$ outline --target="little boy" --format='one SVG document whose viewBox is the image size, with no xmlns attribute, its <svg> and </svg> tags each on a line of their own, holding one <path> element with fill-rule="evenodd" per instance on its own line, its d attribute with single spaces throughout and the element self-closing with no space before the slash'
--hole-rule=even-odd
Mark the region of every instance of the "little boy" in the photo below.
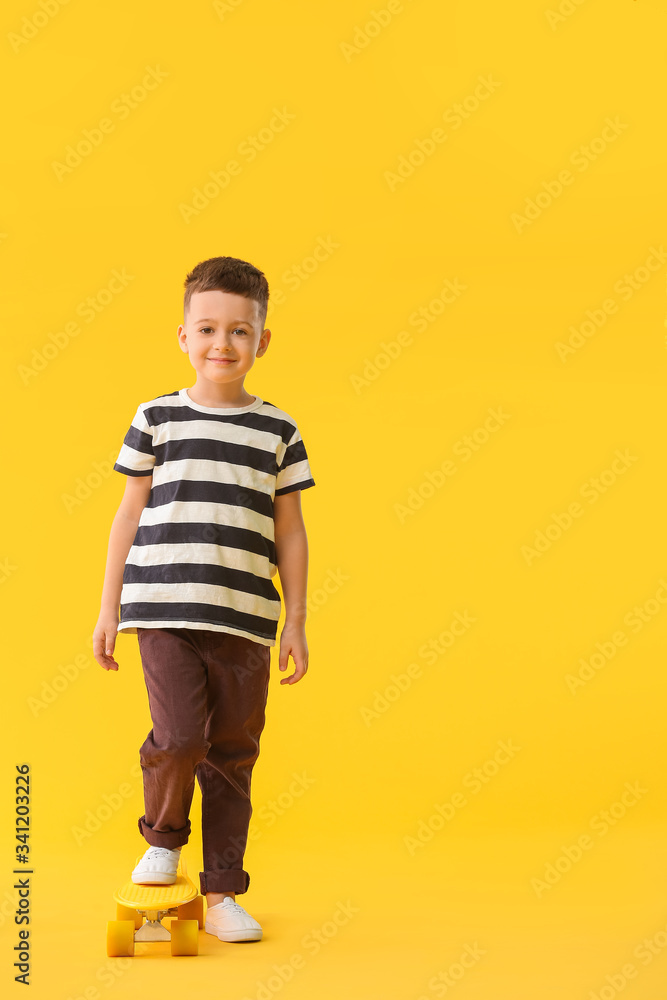
<svg viewBox="0 0 667 1000">
<path fill-rule="evenodd" d="M 134 883 L 174 883 L 181 849 L 191 833 L 189 815 L 196 775 L 202 794 L 203 868 L 199 883 L 207 901 L 206 931 L 225 941 L 260 940 L 263 929 L 234 898 L 248 890 L 250 875 L 242 868 L 251 813 L 250 784 L 265 720 L 271 647 L 275 645 L 281 602 L 271 578 L 279 571 L 287 617 L 281 634 L 279 668 L 286 671 L 291 653 L 295 672 L 280 683 L 295 684 L 308 670 L 308 650 L 305 633 L 308 548 L 299 492 L 315 485 L 304 444 L 295 421 L 281 408 L 247 392 L 243 383 L 256 358 L 265 355 L 272 333 L 264 328 L 270 291 L 264 274 L 248 262 L 229 257 L 216 257 L 199 263 L 185 279 L 184 322 L 177 330 L 178 340 L 196 372 L 195 386 L 168 392 L 138 406 L 113 469 L 127 476 L 125 492 L 111 528 L 100 614 L 93 636 L 95 660 L 108 671 L 119 669 L 113 655 L 117 631 L 137 634 L 153 727 L 140 749 L 145 811 L 137 826 L 150 846 L 131 875 Z"/>
</svg>

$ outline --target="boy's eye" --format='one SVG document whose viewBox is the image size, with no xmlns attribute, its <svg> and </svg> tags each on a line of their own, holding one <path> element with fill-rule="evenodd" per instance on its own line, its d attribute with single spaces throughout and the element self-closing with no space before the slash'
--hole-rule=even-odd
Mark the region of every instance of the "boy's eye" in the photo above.
<svg viewBox="0 0 667 1000">
<path fill-rule="evenodd" d="M 232 332 L 239 332 L 245 334 L 243 335 L 247 335 L 247 331 L 245 329 L 241 328 L 237 328 Z M 213 330 L 209 327 L 201 328 L 200 332 L 204 332 Z"/>
</svg>

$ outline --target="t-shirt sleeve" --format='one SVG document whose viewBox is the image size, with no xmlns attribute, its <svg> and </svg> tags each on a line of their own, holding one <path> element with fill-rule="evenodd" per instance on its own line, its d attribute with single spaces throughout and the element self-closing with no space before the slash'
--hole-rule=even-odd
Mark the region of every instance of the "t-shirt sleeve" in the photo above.
<svg viewBox="0 0 667 1000">
<path fill-rule="evenodd" d="M 155 464 L 155 457 L 153 446 L 152 428 L 148 423 L 143 408 L 143 404 L 139 404 L 136 413 L 126 434 L 117 459 L 113 467 L 114 470 L 126 475 L 137 476 L 146 476 L 151 475 Z"/>
<path fill-rule="evenodd" d="M 275 495 L 279 496 L 297 490 L 303 490 L 315 485 L 312 475 L 306 450 L 298 428 L 296 428 L 286 448 L 277 472 Z"/>
</svg>

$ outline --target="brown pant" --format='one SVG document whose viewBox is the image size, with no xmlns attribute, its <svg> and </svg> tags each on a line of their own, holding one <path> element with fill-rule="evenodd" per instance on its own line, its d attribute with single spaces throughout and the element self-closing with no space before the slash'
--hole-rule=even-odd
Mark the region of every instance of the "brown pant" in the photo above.
<svg viewBox="0 0 667 1000">
<path fill-rule="evenodd" d="M 251 878 L 242 865 L 252 810 L 250 798 L 251 773 L 259 752 L 260 735 L 264 727 L 270 668 L 270 647 L 230 633 L 186 628 L 137 629 L 137 634 L 153 726 L 139 752 L 143 776 L 145 814 L 138 820 L 139 829 L 149 845 L 172 848 L 186 844 L 191 831 L 189 816 L 196 774 L 202 793 L 203 871 L 200 875 L 201 892 L 246 892 Z"/>
</svg>

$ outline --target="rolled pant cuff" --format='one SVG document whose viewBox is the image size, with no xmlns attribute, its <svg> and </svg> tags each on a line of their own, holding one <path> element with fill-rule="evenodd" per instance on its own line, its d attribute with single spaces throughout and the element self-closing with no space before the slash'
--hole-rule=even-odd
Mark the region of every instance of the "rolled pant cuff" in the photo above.
<svg viewBox="0 0 667 1000">
<path fill-rule="evenodd" d="M 201 894 L 204 895 L 208 892 L 222 892 L 229 891 L 241 894 L 247 891 L 250 881 L 250 875 L 243 869 L 226 869 L 216 871 L 200 872 L 200 884 Z"/>
<path fill-rule="evenodd" d="M 150 846 L 162 847 L 172 849 L 183 846 L 188 841 L 191 831 L 191 823 L 189 819 L 186 826 L 180 830 L 165 832 L 154 831 L 145 821 L 145 816 L 141 816 L 138 821 L 138 826 L 141 833 Z"/>
</svg>

